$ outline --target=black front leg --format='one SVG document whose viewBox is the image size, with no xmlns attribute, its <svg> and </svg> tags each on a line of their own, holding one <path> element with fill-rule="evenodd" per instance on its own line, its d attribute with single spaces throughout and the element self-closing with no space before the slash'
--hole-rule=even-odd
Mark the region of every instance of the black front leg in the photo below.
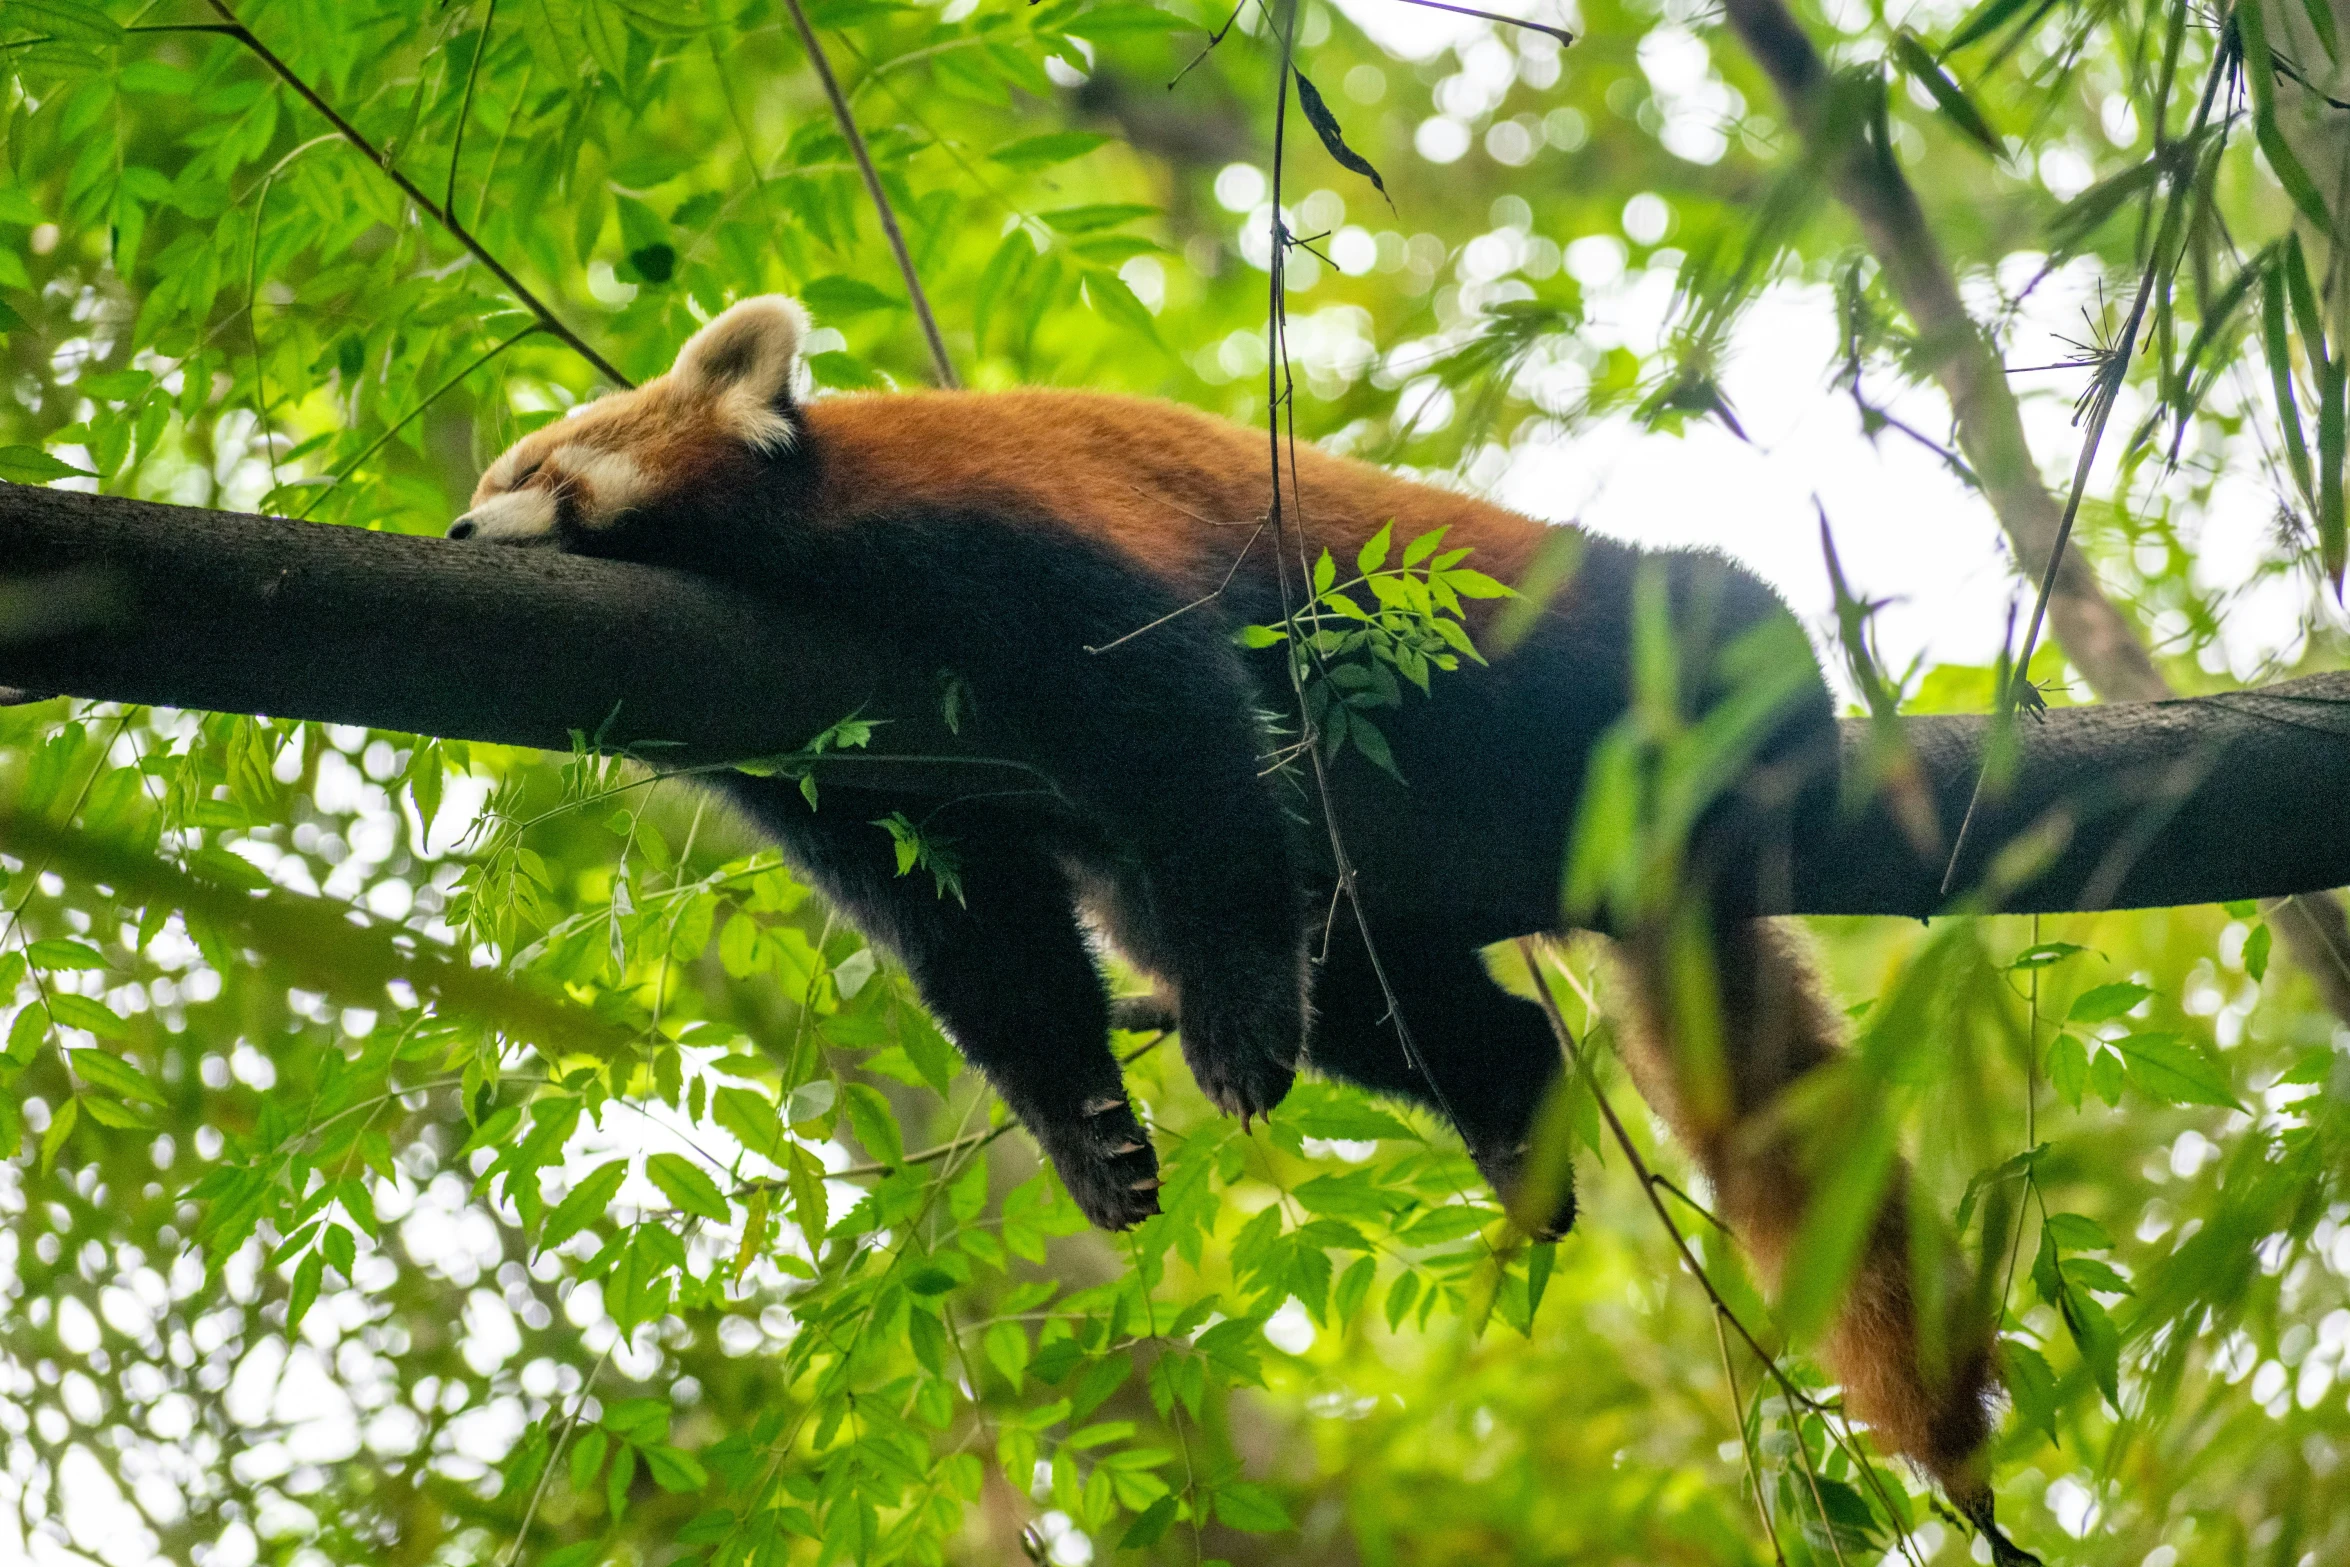
<svg viewBox="0 0 2350 1567">
<path fill-rule="evenodd" d="M 857 791 L 827 787 L 813 810 L 789 780 L 721 774 L 717 787 L 755 820 L 838 911 L 905 966 L 927 1009 L 1038 1140 L 1086 1217 L 1102 1229 L 1122 1230 L 1157 1212 L 1157 1161 L 1127 1098 L 1119 1066 L 1108 1046 L 1109 1013 L 1104 987 L 1076 922 L 1070 889 L 1058 867 L 1016 824 L 978 807 L 949 808 L 932 819 L 959 852 L 962 899 L 941 895 L 930 875 L 898 875 L 889 835 L 872 821 L 889 813 L 892 803 Z"/>
<path fill-rule="evenodd" d="M 1374 971 L 1351 909 L 1341 907 L 1330 953 L 1315 982 L 1316 1019 L 1308 1050 L 1308 1063 L 1325 1074 L 1435 1109 L 1452 1120 L 1480 1171 L 1513 1213 L 1530 1200 L 1543 1210 L 1528 1227 L 1552 1239 L 1570 1230 L 1576 1211 L 1570 1171 L 1557 1193 L 1526 1194 L 1523 1189 L 1535 1118 L 1563 1069 L 1558 1047 L 1540 1008 L 1496 987 L 1474 951 L 1458 945 L 1457 936 L 1405 926 L 1373 928 L 1394 1006 Z M 1407 1056 L 1394 1016 L 1407 1023 L 1416 1052 L 1433 1081 Z"/>
</svg>

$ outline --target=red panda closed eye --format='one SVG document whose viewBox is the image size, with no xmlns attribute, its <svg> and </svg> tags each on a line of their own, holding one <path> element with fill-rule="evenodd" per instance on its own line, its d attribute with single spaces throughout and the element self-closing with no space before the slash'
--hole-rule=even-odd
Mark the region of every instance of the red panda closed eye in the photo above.
<svg viewBox="0 0 2350 1567">
<path fill-rule="evenodd" d="M 1662 584 L 1687 670 L 1760 627 L 1809 655 L 1783 604 L 1724 559 L 1584 539 L 1577 573 L 1510 653 L 1463 666 L 1377 716 L 1401 782 L 1349 750 L 1330 758 L 1328 800 L 1353 858 L 1359 923 L 1340 915 L 1322 794 L 1294 786 L 1259 715 L 1294 711 L 1282 649 L 1242 653 L 1234 629 L 1279 620 L 1321 549 L 1346 560 L 1385 526 L 1405 541 L 1436 531 L 1502 581 L 1519 579 L 1553 530 L 1508 510 L 1302 446 L 1280 538 L 1269 525 L 1265 436 L 1168 403 L 1066 390 L 799 397 L 793 381 L 807 317 L 788 299 L 740 302 L 689 339 L 670 373 L 531 434 L 491 465 L 453 536 L 577 549 L 684 567 L 856 617 L 919 669 L 959 675 L 986 746 L 1051 783 L 938 803 L 827 777 L 816 809 L 786 780 L 727 774 L 717 784 L 842 912 L 899 959 L 938 1020 L 1034 1134 L 1091 1220 L 1120 1229 L 1156 1212 L 1156 1161 L 1107 1046 L 1108 1009 L 1080 911 L 1173 994 L 1186 1061 L 1213 1102 L 1247 1118 L 1272 1107 L 1301 1066 L 1431 1106 L 1451 1120 L 1496 1191 L 1539 1233 L 1563 1233 L 1575 1215 L 1571 1191 L 1531 1192 L 1524 1171 L 1534 1115 L 1561 1064 L 1540 1011 L 1490 983 L 1477 950 L 1499 939 L 1560 929 L 1560 871 L 1589 756 L 1628 705 L 1634 584 Z M 1833 709 L 1812 665 L 1767 742 L 1691 834 L 1682 882 L 1653 915 L 1612 927 L 1633 972 L 1635 1076 L 1699 1156 L 1733 1223 L 1775 1268 L 1807 1196 L 1801 1147 L 1773 1113 L 1790 1081 L 1838 1052 L 1836 1015 L 1793 946 L 1752 914 L 1776 846 L 1836 787 Z M 1897 1194 L 1880 1214 L 1849 1306 L 1824 1347 L 1853 1408 L 1991 1529 L 1983 1459 L 1992 1349 L 1988 1323 L 1968 1320 L 1920 1331 L 1906 1207 Z M 1683 933 L 1701 932 L 1726 1093 L 1689 1094 Z M 869 823 L 903 809 L 957 848 L 960 899 L 898 873 L 889 839 Z M 1473 632 L 1492 605 L 1468 603 Z"/>
</svg>

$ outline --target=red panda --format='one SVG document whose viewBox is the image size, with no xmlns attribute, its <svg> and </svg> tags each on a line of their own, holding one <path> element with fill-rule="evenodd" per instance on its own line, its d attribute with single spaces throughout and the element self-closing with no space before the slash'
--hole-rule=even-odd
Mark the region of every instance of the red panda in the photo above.
<svg viewBox="0 0 2350 1567">
<path fill-rule="evenodd" d="M 1403 541 L 1440 529 L 1488 575 L 1517 581 L 1554 530 L 1500 507 L 1299 446 L 1277 552 L 1265 436 L 1173 404 L 1062 389 L 796 398 L 792 385 L 807 318 L 795 302 L 770 296 L 737 303 L 690 338 L 668 374 L 530 434 L 491 464 L 451 537 L 620 557 L 708 573 L 881 633 L 921 667 L 964 679 L 989 750 L 1033 764 L 1054 790 L 917 803 L 827 780 L 817 810 L 786 780 L 725 774 L 722 788 L 844 914 L 895 955 L 941 1023 L 1031 1131 L 1091 1221 L 1118 1230 L 1156 1212 L 1156 1161 L 1107 1044 L 1108 1008 L 1078 910 L 1174 994 L 1185 1059 L 1213 1102 L 1245 1117 L 1271 1108 L 1301 1066 L 1440 1109 L 1505 1202 L 1521 1200 L 1528 1137 L 1562 1059 L 1541 1011 L 1492 984 L 1477 954 L 1487 943 L 1561 927 L 1561 868 L 1590 753 L 1629 707 L 1636 580 L 1662 582 L 1692 706 L 1725 695 L 1712 655 L 1755 627 L 1780 627 L 1803 676 L 1737 788 L 1698 819 L 1666 914 L 1611 925 L 1633 977 L 1629 1056 L 1637 1081 L 1702 1161 L 1729 1223 L 1775 1273 L 1805 1198 L 1796 1136 L 1769 1114 L 1783 1087 L 1839 1050 L 1839 1023 L 1789 936 L 1755 917 L 1797 815 L 1790 801 L 1833 798 L 1833 707 L 1805 639 L 1769 589 L 1717 556 L 1644 553 L 1595 537 L 1523 641 L 1378 715 L 1401 780 L 1349 753 L 1330 762 L 1327 803 L 1346 840 L 1362 924 L 1341 916 L 1322 796 L 1268 769 L 1265 712 L 1295 711 L 1283 649 L 1243 652 L 1234 629 L 1276 621 L 1322 549 L 1346 561 L 1384 525 Z M 1935 1335 L 1937 1374 L 1922 1366 L 1906 1205 L 1888 1199 L 1828 1353 L 1854 1412 L 1934 1475 L 1994 1539 L 1983 1458 L 1993 1359 L 1989 1323 L 1962 1321 Z M 903 808 L 957 846 L 961 900 L 898 873 L 890 839 L 870 823 Z M 1693 1003 L 1674 943 L 1694 929 L 1710 955 L 1711 995 Z M 1692 1006 L 1719 1047 L 1708 1091 L 1692 1091 Z M 1575 1216 L 1571 1189 L 1526 1221 L 1538 1234 L 1563 1234 Z M 1486 631 L 1495 605 L 1468 601 L 1469 631 Z"/>
</svg>

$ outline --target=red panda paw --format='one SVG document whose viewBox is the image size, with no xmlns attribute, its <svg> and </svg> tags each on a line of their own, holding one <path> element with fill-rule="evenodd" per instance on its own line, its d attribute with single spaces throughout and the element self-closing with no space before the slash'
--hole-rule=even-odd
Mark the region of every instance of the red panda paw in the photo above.
<svg viewBox="0 0 2350 1567">
<path fill-rule="evenodd" d="M 1578 1212 L 1571 1163 L 1559 1161 L 1554 1169 L 1534 1170 L 1529 1146 L 1523 1142 L 1495 1149 L 1471 1148 L 1471 1156 L 1511 1219 L 1536 1241 L 1556 1241 L 1571 1232 Z"/>
<path fill-rule="evenodd" d="M 1158 1213 L 1159 1170 L 1148 1136 L 1124 1095 L 1105 1095 L 1086 1104 L 1075 1122 L 1041 1129 L 1039 1139 L 1074 1201 L 1094 1227 L 1113 1232 L 1125 1230 Z"/>
<path fill-rule="evenodd" d="M 1187 1002 L 1181 1007 L 1180 1034 L 1186 1060 L 1203 1094 L 1224 1113 L 1241 1115 L 1244 1123 L 1268 1113 L 1285 1096 L 1294 1081 L 1303 1021 L 1295 1004 L 1248 1007 L 1208 1002 Z"/>
</svg>

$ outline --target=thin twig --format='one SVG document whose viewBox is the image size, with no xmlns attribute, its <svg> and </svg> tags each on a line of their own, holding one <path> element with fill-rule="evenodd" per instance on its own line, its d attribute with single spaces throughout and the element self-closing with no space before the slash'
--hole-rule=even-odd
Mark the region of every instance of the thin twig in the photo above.
<svg viewBox="0 0 2350 1567">
<path fill-rule="evenodd" d="M 1726 1381 L 1731 1392 L 1734 1414 L 1738 1429 L 1740 1450 L 1759 1516 L 1779 1567 L 1787 1567 L 1787 1560 L 1768 1506 L 1759 1469 L 1748 1434 L 1745 1401 L 1739 1389 L 1722 1312 L 1717 1310 L 1713 1315 L 1717 1343 Z"/>
<path fill-rule="evenodd" d="M 384 174 L 399 190 L 462 245 L 525 308 L 537 317 L 542 328 L 574 351 L 611 382 L 626 389 L 635 384 L 559 318 L 547 304 L 500 261 L 442 204 L 434 201 L 385 154 L 242 23 L 223 0 L 207 0 L 211 8 L 225 20 L 216 24 L 139 24 L 125 30 L 140 33 L 207 33 L 230 38 L 248 49 Z"/>
<path fill-rule="evenodd" d="M 463 96 L 453 136 L 445 194 L 442 205 L 445 212 L 453 213 L 460 157 L 482 63 L 488 51 L 496 15 L 496 0 L 488 0 L 487 13 L 469 65 Z"/>
<path fill-rule="evenodd" d="M 595 1383 L 621 1341 L 627 1336 L 618 1332 L 616 1326 L 615 1336 L 582 1383 L 561 1434 L 551 1445 L 545 1468 L 542 1472 L 501 1567 L 514 1567 L 522 1552 L 531 1526 L 558 1469 L 565 1450 L 576 1431 Z"/>
<path fill-rule="evenodd" d="M 2030 691 L 2030 668 L 2102 436 L 2135 351 L 2137 334 L 2150 304 L 2173 224 L 2167 219 L 2156 229 L 2132 307 L 2116 340 L 2102 354 L 2098 374 L 2085 396 L 2089 420 L 2066 503 L 2060 517 L 2011 680 L 2000 696 L 2003 720 L 2012 721 Z M 1941 892 L 1947 896 L 1957 877 L 1961 854 L 1985 791 L 1994 749 L 1987 746 L 1942 879 Z M 2201 136 L 2233 52 L 2224 43 L 2216 49 L 2197 111 L 2184 141 L 2191 145 Z M 2188 182 L 2175 184 L 2170 194 L 2173 218 L 2191 183 L 2193 164 L 2190 160 Z M 2217 133 L 2225 140 L 2226 126 Z"/>
<path fill-rule="evenodd" d="M 1089 655 L 1106 653 L 1148 632 L 1218 600 L 1231 583 L 1257 541 L 1269 524 L 1261 520 L 1215 589 L 1159 617 L 1100 646 L 1087 645 L 1083 648 Z"/>
<path fill-rule="evenodd" d="M 1578 40 L 1572 31 L 1565 28 L 1450 3 L 1445 0 L 1404 0 L 1409 4 L 1482 19 L 1512 27 L 1539 32 L 1554 38 L 1564 46 L 1571 46 Z"/>
<path fill-rule="evenodd" d="M 1282 0 L 1274 23 L 1279 42 L 1270 197 L 1272 241 L 1269 272 L 1267 400 L 1271 490 L 1266 523 L 1273 535 L 1273 552 L 1285 626 L 1297 627 L 1299 612 L 1294 600 L 1285 551 L 1282 461 L 1284 407 L 1288 409 L 1287 437 L 1291 458 L 1290 494 L 1303 508 L 1295 461 L 1294 381 L 1285 390 L 1281 379 L 1289 372 L 1286 346 L 1285 257 L 1292 238 L 1283 222 L 1281 201 L 1287 108 L 1294 67 L 1297 0 Z M 1284 656 L 1321 808 L 1337 886 L 1346 895 L 1368 963 L 1405 1057 L 1448 1122 L 1457 1127 L 1464 1124 L 1419 1049 L 1381 956 L 1358 890 L 1356 872 L 1341 829 L 1321 745 L 1316 742 L 1299 658 Z M 1310 581 L 1303 527 L 1297 537 L 1299 565 Z M 1312 620 L 1315 606 L 1310 599 L 1304 613 Z"/>
<path fill-rule="evenodd" d="M 958 389 L 960 384 L 909 250 L 856 121 L 800 0 L 785 0 L 794 24 L 827 96 L 840 131 L 850 147 L 893 253 L 930 349 L 937 381 L 947 389 Z"/>
</svg>

